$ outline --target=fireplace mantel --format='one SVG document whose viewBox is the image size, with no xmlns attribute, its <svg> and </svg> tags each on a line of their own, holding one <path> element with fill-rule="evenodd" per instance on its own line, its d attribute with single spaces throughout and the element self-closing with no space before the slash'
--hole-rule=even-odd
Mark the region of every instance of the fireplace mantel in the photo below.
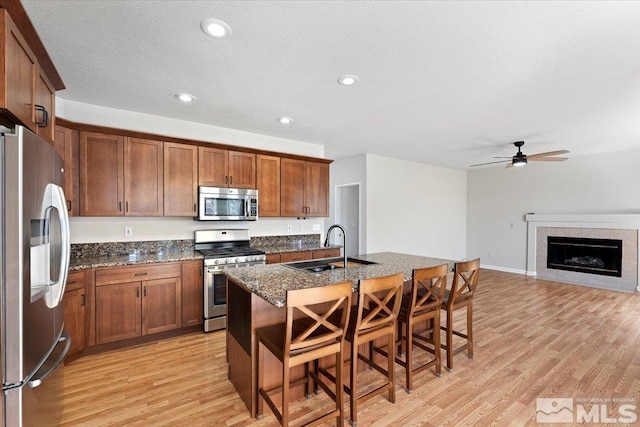
<svg viewBox="0 0 640 427">
<path fill-rule="evenodd" d="M 525 215 L 527 223 L 527 275 L 536 276 L 536 264 L 537 228 L 542 227 L 590 229 L 588 228 L 608 229 L 637 230 L 640 234 L 640 214 L 532 214 Z M 638 277 L 640 277 L 640 258 L 638 264 Z M 636 289 L 640 291 L 640 285 L 636 284 Z M 638 252 L 640 255 L 640 247 Z"/>
</svg>

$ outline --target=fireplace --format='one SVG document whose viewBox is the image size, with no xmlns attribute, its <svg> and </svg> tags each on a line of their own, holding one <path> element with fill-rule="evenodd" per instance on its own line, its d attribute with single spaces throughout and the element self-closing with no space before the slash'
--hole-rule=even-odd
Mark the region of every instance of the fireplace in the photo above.
<svg viewBox="0 0 640 427">
<path fill-rule="evenodd" d="M 622 240 L 612 239 L 547 236 L 547 268 L 587 273 L 606 276 L 622 277 Z"/>
</svg>

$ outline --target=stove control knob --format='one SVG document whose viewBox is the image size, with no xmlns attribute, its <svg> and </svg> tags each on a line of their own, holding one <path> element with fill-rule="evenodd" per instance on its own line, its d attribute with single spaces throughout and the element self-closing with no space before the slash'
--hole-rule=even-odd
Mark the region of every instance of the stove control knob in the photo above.
<svg viewBox="0 0 640 427">
<path fill-rule="evenodd" d="M 239 258 L 235 258 L 232 260 L 230 260 L 230 262 L 237 263 L 239 262 Z"/>
<path fill-rule="evenodd" d="M 254 257 L 250 256 L 247 256 L 246 258 L 246 262 L 252 262 L 254 261 Z"/>
<path fill-rule="evenodd" d="M 213 264 L 219 264 L 219 260 L 217 259 L 216 258 L 213 262 L 215 263 Z"/>
</svg>

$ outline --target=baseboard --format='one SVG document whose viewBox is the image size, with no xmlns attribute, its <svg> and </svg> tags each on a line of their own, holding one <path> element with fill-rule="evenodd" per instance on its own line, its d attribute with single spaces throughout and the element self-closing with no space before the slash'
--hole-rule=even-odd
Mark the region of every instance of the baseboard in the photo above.
<svg viewBox="0 0 640 427">
<path fill-rule="evenodd" d="M 525 275 L 533 275 L 535 276 L 535 272 L 531 273 L 533 272 L 528 272 L 525 270 L 516 269 L 498 266 L 489 265 L 483 264 L 481 264 L 481 268 L 505 272 L 518 274 Z"/>
</svg>

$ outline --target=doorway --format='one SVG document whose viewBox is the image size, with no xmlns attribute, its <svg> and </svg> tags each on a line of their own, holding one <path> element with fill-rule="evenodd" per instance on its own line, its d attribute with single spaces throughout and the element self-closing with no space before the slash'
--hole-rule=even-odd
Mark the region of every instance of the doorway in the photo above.
<svg viewBox="0 0 640 427">
<path fill-rule="evenodd" d="M 336 203 L 335 222 L 344 226 L 347 234 L 346 247 L 346 256 L 353 256 L 361 253 L 360 242 L 360 183 L 338 185 L 335 187 L 336 193 Z"/>
</svg>

